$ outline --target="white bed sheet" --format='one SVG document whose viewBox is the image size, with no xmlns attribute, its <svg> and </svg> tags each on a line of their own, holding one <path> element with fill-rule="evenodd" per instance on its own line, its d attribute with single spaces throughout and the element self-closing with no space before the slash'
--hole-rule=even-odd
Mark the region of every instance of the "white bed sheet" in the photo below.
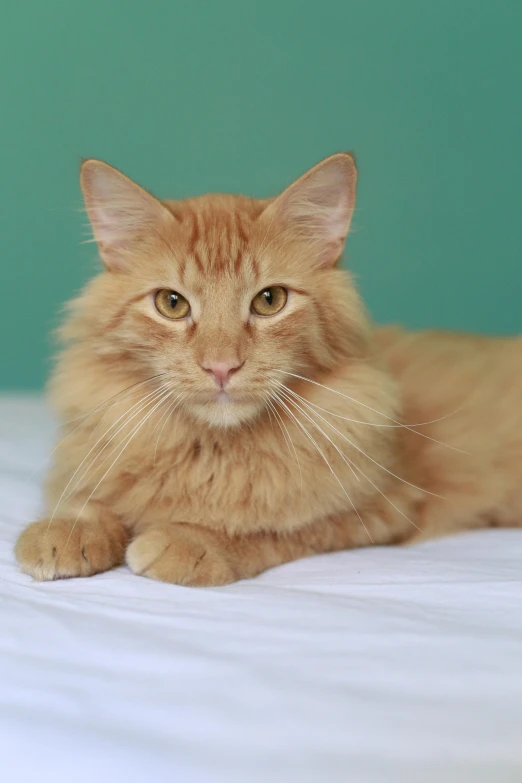
<svg viewBox="0 0 522 783">
<path fill-rule="evenodd" d="M 218 589 L 187 589 L 138 578 L 124 568 L 89 579 L 38 584 L 16 571 L 11 546 L 24 523 L 34 518 L 39 504 L 39 482 L 54 429 L 49 415 L 39 399 L 4 397 L 0 402 L 0 758 L 5 783 L 32 781 L 176 781 L 206 783 L 213 781 L 334 782 L 475 781 L 522 781 L 522 531 L 486 531 L 406 548 L 377 548 L 317 557 L 268 572 L 257 579 Z"/>
</svg>

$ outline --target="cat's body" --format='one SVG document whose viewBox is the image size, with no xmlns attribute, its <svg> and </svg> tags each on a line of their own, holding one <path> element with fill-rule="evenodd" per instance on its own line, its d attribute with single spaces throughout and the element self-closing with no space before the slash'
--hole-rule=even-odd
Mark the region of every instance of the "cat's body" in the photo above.
<svg viewBox="0 0 522 783">
<path fill-rule="evenodd" d="M 62 335 L 67 343 L 51 385 L 54 405 L 65 424 L 46 489 L 46 519 L 28 528 L 18 541 L 17 555 L 22 568 L 38 578 L 85 575 L 108 568 L 124 559 L 138 573 L 182 584 L 222 584 L 311 553 L 372 544 L 387 544 L 484 525 L 522 525 L 522 342 L 433 333 L 406 333 L 396 328 L 372 330 L 350 279 L 335 268 L 353 209 L 355 171 L 350 156 L 333 156 L 273 202 L 218 195 L 162 205 L 103 164 L 92 162 L 83 182 L 88 212 L 108 268 L 75 303 Z M 153 313 L 148 291 L 183 291 L 182 305 L 190 300 L 190 311 L 175 324 Z M 278 285 L 288 296 L 281 310 L 258 317 L 244 306 L 267 285 L 276 297 Z"/>
</svg>

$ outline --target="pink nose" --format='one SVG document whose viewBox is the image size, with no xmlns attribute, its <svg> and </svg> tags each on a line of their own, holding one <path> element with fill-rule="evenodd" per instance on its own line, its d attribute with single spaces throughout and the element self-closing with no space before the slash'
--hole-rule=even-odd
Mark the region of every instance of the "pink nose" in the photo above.
<svg viewBox="0 0 522 783">
<path fill-rule="evenodd" d="M 201 365 L 203 370 L 209 373 L 209 374 L 220 388 L 224 388 L 230 379 L 231 375 L 240 369 L 243 363 L 240 363 L 236 361 L 230 362 L 211 362 Z"/>
</svg>

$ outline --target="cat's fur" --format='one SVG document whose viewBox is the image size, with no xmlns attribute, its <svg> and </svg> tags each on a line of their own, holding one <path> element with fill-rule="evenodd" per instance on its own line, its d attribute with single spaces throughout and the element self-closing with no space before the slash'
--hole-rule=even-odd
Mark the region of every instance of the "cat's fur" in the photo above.
<svg viewBox="0 0 522 783">
<path fill-rule="evenodd" d="M 324 160 L 275 199 L 264 201 L 229 195 L 209 195 L 177 202 L 160 202 L 105 163 L 89 159 L 82 166 L 81 179 L 87 210 L 106 268 L 72 304 L 62 334 L 65 344 L 52 383 L 52 400 L 64 424 L 47 485 L 45 518 L 24 530 L 15 549 L 21 569 L 39 579 L 91 575 L 125 561 L 138 574 L 186 585 L 216 585 L 252 576 L 272 566 L 315 553 L 371 544 L 388 544 L 470 528 L 522 524 L 522 341 L 437 333 L 407 333 L 395 328 L 373 330 L 349 274 L 337 268 L 354 207 L 356 172 L 353 156 L 341 153 Z M 249 313 L 252 297 L 268 285 L 283 285 L 291 292 L 285 309 L 265 319 Z M 154 307 L 154 292 L 163 288 L 178 290 L 191 302 L 191 316 L 183 321 L 167 321 Z M 238 368 L 221 397 L 207 368 L 218 361 Z"/>
</svg>

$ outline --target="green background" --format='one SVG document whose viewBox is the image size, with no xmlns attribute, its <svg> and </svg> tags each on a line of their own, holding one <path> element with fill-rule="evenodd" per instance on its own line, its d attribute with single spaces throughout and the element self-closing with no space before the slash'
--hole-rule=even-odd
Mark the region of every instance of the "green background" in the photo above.
<svg viewBox="0 0 522 783">
<path fill-rule="evenodd" d="M 521 63 L 522 7 L 521 0 L 323 0 L 316 2 L 227 0 L 144 2 L 137 0 L 9 0 L 3 3 L 0 26 L 1 130 L 1 235 L 0 388 L 40 388 L 48 371 L 52 344 L 50 335 L 63 302 L 77 291 L 96 267 L 92 245 L 79 244 L 86 235 L 76 174 L 81 156 L 104 158 L 162 197 L 182 197 L 212 189 L 260 195 L 272 195 L 322 157 L 344 148 L 356 151 L 360 172 L 359 202 L 346 262 L 355 270 L 364 295 L 376 320 L 500 333 L 522 331 L 521 183 L 522 179 Z"/>
</svg>

